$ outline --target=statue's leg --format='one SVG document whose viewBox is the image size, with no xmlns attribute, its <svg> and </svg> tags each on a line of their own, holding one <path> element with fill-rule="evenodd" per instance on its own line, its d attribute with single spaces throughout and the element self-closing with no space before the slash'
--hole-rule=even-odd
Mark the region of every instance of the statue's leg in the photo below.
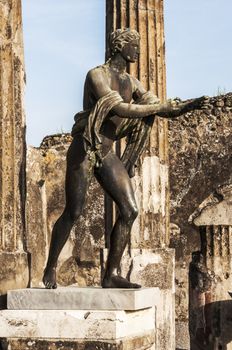
<svg viewBox="0 0 232 350">
<path fill-rule="evenodd" d="M 96 177 L 103 188 L 111 197 L 115 202 L 119 210 L 119 214 L 111 234 L 109 253 L 106 265 L 106 269 L 102 284 L 103 288 L 139 288 L 140 285 L 132 283 L 118 275 L 118 272 L 122 255 L 128 242 L 132 225 L 137 216 L 138 212 L 131 181 L 125 168 L 119 158 L 114 153 L 110 152 L 102 161 L 102 165 L 95 173 Z"/>
<path fill-rule="evenodd" d="M 75 138 L 72 143 L 68 151 L 67 158 L 66 185 L 65 183 L 66 199 L 66 205 L 62 214 L 56 222 L 53 228 L 47 264 L 44 273 L 43 282 L 46 288 L 56 288 L 56 268 L 59 255 L 69 236 L 71 230 L 75 222 L 79 217 L 83 209 L 87 190 L 93 166 L 88 159 L 84 150 L 82 138 Z"/>
</svg>

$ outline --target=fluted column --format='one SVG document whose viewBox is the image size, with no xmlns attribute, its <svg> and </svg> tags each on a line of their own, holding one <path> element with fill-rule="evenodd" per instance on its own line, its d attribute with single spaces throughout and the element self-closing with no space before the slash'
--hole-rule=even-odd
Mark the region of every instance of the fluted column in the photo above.
<svg viewBox="0 0 232 350">
<path fill-rule="evenodd" d="M 122 274 L 134 282 L 140 283 L 144 286 L 158 287 L 159 293 L 159 298 L 156 323 L 157 327 L 156 342 L 156 348 L 160 350 L 175 349 L 174 291 L 174 254 L 172 249 L 168 249 L 169 239 L 169 192 L 168 169 L 168 140 L 167 133 L 168 129 L 167 120 L 156 117 L 153 125 L 148 146 L 141 159 L 136 175 L 133 179 L 133 183 L 140 214 L 132 229 L 131 238 L 128 250 L 124 255 L 121 268 Z M 108 37 L 111 32 L 118 28 L 129 27 L 138 31 L 141 37 L 140 46 L 140 56 L 138 62 L 129 66 L 128 71 L 140 80 L 145 88 L 152 91 L 163 101 L 166 97 L 165 45 L 164 40 L 163 0 L 106 0 L 106 59 L 109 55 Z M 112 223 L 109 219 L 110 211 L 106 207 L 106 223 Z M 124 146 L 122 140 L 120 149 Z"/>
<path fill-rule="evenodd" d="M 215 274 L 219 275 L 221 279 L 225 278 L 227 280 L 231 275 L 231 262 L 232 240 L 232 226 L 228 225 L 208 225 L 206 226 L 200 226 L 201 247 L 201 251 L 204 257 L 207 268 L 214 272 Z"/>
<path fill-rule="evenodd" d="M 106 43 L 108 43 L 108 36 L 114 29 L 129 27 L 138 31 L 141 36 L 140 58 L 136 64 L 131 64 L 128 68 L 131 74 L 139 79 L 147 90 L 151 90 L 154 93 L 163 101 L 166 97 L 166 82 L 165 57 L 163 5 L 163 0 L 106 0 Z M 168 146 L 167 129 L 168 131 L 167 119 L 156 118 L 150 137 L 149 147 L 143 157 L 139 171 L 140 179 L 135 178 L 135 186 L 137 190 L 140 203 L 139 234 L 139 238 L 135 231 L 132 235 L 132 243 L 133 247 L 145 247 L 150 248 L 167 246 L 169 242 L 169 206 L 168 173 Z M 106 57 L 109 49 L 107 45 Z"/>
<path fill-rule="evenodd" d="M 21 0 L 0 0 L 0 225 L 0 294 L 3 294 L 9 288 L 13 288 L 27 284 L 27 257 L 24 252 L 25 216 L 24 210 L 25 192 L 25 123 L 23 105 L 24 83 L 25 85 L 23 48 L 22 29 Z"/>
</svg>

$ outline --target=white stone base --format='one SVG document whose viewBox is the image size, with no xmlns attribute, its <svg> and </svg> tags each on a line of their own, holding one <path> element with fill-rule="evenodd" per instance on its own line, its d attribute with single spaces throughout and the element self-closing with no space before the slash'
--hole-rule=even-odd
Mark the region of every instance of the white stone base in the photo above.
<svg viewBox="0 0 232 350">
<path fill-rule="evenodd" d="M 34 288 L 9 291 L 7 295 L 7 308 L 11 310 L 90 310 L 122 310 L 131 311 L 143 309 L 151 307 L 155 305 L 154 295 L 157 288 L 125 289 L 106 289 L 94 287 L 90 288 L 86 287 L 82 288 L 76 287 L 61 287 L 55 290 L 49 289 L 38 289 Z"/>
<path fill-rule="evenodd" d="M 86 310 L 78 311 L 50 310 L 4 310 L 0 311 L 0 338 L 29 338 L 64 339 L 113 340 L 126 337 L 132 337 L 147 334 L 155 329 L 155 307 L 132 312 L 122 311 L 90 311 Z"/>
</svg>

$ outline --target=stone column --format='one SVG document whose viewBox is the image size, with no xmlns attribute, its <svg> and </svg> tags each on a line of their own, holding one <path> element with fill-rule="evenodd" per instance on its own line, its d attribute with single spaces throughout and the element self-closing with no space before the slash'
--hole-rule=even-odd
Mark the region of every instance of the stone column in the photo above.
<svg viewBox="0 0 232 350">
<path fill-rule="evenodd" d="M 129 279 L 140 283 L 144 286 L 155 286 L 160 288 L 160 300 L 157 320 L 158 328 L 156 339 L 156 349 L 175 349 L 174 294 L 174 257 L 173 250 L 168 249 L 169 239 L 169 192 L 168 169 L 168 142 L 167 133 L 168 127 L 167 120 L 156 117 L 153 127 L 148 147 L 141 160 L 137 173 L 133 180 L 140 215 L 133 227 L 128 252 L 123 258 L 122 269 Z M 108 44 L 108 36 L 114 29 L 129 27 L 138 31 L 141 37 L 139 62 L 132 64 L 128 67 L 129 72 L 140 80 L 145 88 L 152 91 L 163 101 L 166 97 L 165 43 L 164 34 L 163 0 L 106 0 L 106 40 Z M 109 49 L 107 46 L 106 53 L 107 58 Z"/>
<path fill-rule="evenodd" d="M 25 80 L 22 32 L 21 0 L 0 0 L 0 114 L 1 118 L 0 123 L 0 277 L 0 295 L 4 295 L 7 290 L 15 288 L 25 287 L 28 282 L 28 270 L 27 255 L 24 251 L 25 217 L 24 209 L 25 191 L 25 122 L 23 106 L 23 97 Z"/>
<path fill-rule="evenodd" d="M 114 30 L 118 28 L 129 27 L 138 31 L 141 36 L 141 51 L 139 59 L 136 64 L 131 64 L 129 68 L 130 74 L 138 78 L 146 89 L 150 90 L 154 93 L 163 101 L 166 97 L 166 80 L 165 57 L 164 32 L 163 0 L 110 0 L 106 2 L 106 42 L 108 45 L 108 35 Z M 140 246 L 150 248 L 167 246 L 169 243 L 169 216 L 168 163 L 168 148 L 167 135 L 168 125 L 166 119 L 156 118 L 151 134 L 149 146 L 146 153 L 143 158 L 141 167 L 139 173 L 141 180 L 135 179 L 136 187 L 140 187 L 141 191 L 140 202 L 140 231 L 139 236 L 135 237 L 136 242 L 132 242 L 134 247 Z M 108 57 L 108 46 L 106 54 Z"/>
</svg>

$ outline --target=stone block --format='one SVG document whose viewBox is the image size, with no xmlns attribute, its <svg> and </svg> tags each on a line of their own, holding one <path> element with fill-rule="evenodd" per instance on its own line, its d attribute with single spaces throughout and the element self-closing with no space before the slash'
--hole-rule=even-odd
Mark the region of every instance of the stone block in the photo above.
<svg viewBox="0 0 232 350">
<path fill-rule="evenodd" d="M 10 252 L 5 252 L 1 251 L 0 254 L 0 295 L 4 295 L 9 289 L 22 288 L 26 288 L 29 282 L 28 258 L 27 253 L 18 251 Z"/>
<path fill-rule="evenodd" d="M 131 337 L 117 340 L 113 341 L 107 340 L 102 341 L 90 340 L 68 340 L 34 339 L 30 338 L 26 339 L 21 339 L 17 338 L 11 339 L 0 339 L 0 348 L 3 350 L 135 350 L 156 349 L 152 347 L 155 340 L 154 333 L 150 331 L 150 333 L 135 337 Z"/>
<path fill-rule="evenodd" d="M 102 340 L 111 340 L 142 335 L 154 331 L 155 325 L 155 307 L 132 312 L 124 311 L 108 311 L 68 310 L 4 310 L 0 311 L 0 338 L 32 338 L 49 339 Z"/>
<path fill-rule="evenodd" d="M 90 288 L 66 287 L 61 287 L 55 290 L 30 288 L 32 289 L 13 290 L 8 292 L 7 299 L 7 309 L 36 310 L 132 310 L 138 310 L 151 307 L 155 304 L 154 295 L 156 288 L 128 289 L 106 289 L 94 287 Z"/>
</svg>

